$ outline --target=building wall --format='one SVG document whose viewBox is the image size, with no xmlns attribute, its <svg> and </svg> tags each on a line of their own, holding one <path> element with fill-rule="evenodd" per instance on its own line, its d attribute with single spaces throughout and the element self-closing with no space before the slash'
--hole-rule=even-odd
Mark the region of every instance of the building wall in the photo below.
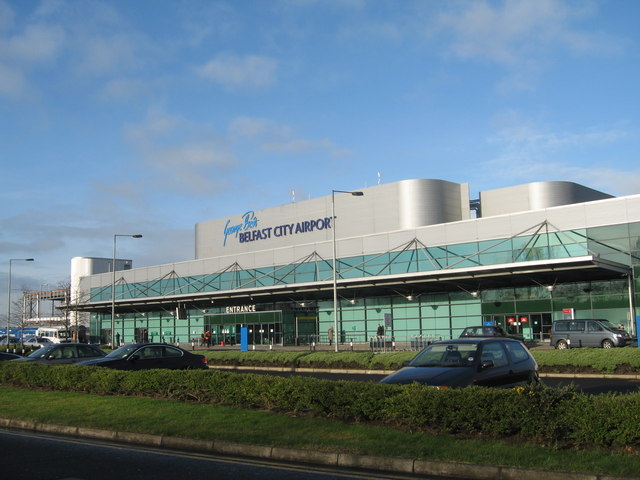
<svg viewBox="0 0 640 480">
<path fill-rule="evenodd" d="M 485 217 L 546 208 L 613 198 L 612 196 L 572 182 L 553 181 L 539 182 L 480 192 L 480 199 L 482 216 Z"/>
<path fill-rule="evenodd" d="M 361 189 L 363 196 L 354 196 L 343 193 L 335 193 L 335 234 L 338 239 L 367 236 L 381 233 L 463 220 L 470 218 L 468 185 L 436 180 L 408 180 Z M 334 224 L 332 220 L 332 195 L 320 198 L 288 204 L 273 208 L 244 212 L 235 216 L 198 223 L 195 229 L 195 243 L 196 259 L 202 259 L 295 247 L 325 242 L 332 240 Z"/>
</svg>

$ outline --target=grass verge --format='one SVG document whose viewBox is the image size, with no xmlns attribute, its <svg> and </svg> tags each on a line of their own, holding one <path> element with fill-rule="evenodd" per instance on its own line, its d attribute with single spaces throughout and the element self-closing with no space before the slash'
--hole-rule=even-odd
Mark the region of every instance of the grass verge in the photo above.
<svg viewBox="0 0 640 480">
<path fill-rule="evenodd" d="M 640 458 L 606 451 L 565 451 L 552 448 L 477 439 L 461 439 L 448 436 L 406 432 L 382 427 L 348 424 L 325 419 L 297 417 L 263 412 L 136 397 L 113 397 L 61 392 L 47 392 L 0 387 L 0 408 L 3 416 L 40 422 L 191 438 L 328 451 L 339 451 L 362 454 L 496 465 L 552 470 L 627 476 L 636 475 L 640 470 Z"/>
</svg>

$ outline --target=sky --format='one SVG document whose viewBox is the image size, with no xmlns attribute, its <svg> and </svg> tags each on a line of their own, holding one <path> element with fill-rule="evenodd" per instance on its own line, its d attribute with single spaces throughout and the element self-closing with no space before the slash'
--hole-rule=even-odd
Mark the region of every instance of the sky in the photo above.
<svg viewBox="0 0 640 480">
<path fill-rule="evenodd" d="M 481 191 L 537 181 L 572 181 L 618 196 L 640 193 L 640 103 L 637 90 L 640 73 L 640 2 L 633 0 L 241 0 L 0 0 L 0 318 L 6 317 L 10 259 L 35 258 L 35 262 L 11 262 L 12 301 L 24 290 L 48 290 L 68 281 L 72 256 L 112 257 L 114 235 L 142 234 L 144 238 L 118 238 L 117 257 L 133 259 L 134 268 L 193 260 L 195 223 L 331 194 L 332 189 L 351 190 L 413 178 L 433 178 L 468 184 L 472 200 Z"/>
</svg>

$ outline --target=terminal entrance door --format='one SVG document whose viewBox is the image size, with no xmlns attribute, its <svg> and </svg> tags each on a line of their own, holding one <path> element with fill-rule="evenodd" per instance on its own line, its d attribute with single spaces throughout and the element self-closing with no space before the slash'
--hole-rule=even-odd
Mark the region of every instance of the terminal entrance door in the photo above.
<svg viewBox="0 0 640 480">
<path fill-rule="evenodd" d="M 543 312 L 545 313 L 525 313 L 501 315 L 487 315 L 483 317 L 483 322 L 491 322 L 495 325 L 502 327 L 509 335 L 523 335 L 526 340 L 548 341 L 549 338 L 552 320 L 551 313 Z"/>
</svg>

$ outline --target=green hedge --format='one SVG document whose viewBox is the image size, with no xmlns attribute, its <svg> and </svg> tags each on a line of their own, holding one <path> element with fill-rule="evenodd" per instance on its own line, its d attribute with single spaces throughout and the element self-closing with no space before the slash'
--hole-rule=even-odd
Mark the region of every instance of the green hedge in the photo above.
<svg viewBox="0 0 640 480">
<path fill-rule="evenodd" d="M 368 422 L 417 431 L 517 439 L 564 447 L 624 447 L 636 451 L 640 446 L 640 394 L 594 396 L 577 393 L 572 388 L 554 389 L 541 386 L 506 389 L 470 388 L 441 390 L 421 385 L 388 385 L 369 382 L 334 381 L 295 376 L 287 378 L 267 375 L 237 374 L 221 371 L 177 371 L 157 370 L 130 372 L 91 367 L 67 366 L 51 366 L 29 363 L 0 362 L 0 384 L 21 388 L 58 390 L 105 395 L 141 396 L 296 414 L 315 415 L 350 422 Z"/>
<path fill-rule="evenodd" d="M 248 352 L 232 351 L 203 351 L 197 352 L 206 356 L 211 365 L 281 366 L 304 368 L 346 368 L 370 370 L 395 370 L 401 368 L 404 362 L 413 358 L 417 353 L 407 351 L 382 353 L 360 352 L 286 352 L 273 350 Z M 635 347 L 610 349 L 586 348 L 563 350 L 533 350 L 532 353 L 542 370 L 547 372 L 584 371 L 596 371 L 606 373 L 640 373 L 640 349 Z"/>
</svg>

